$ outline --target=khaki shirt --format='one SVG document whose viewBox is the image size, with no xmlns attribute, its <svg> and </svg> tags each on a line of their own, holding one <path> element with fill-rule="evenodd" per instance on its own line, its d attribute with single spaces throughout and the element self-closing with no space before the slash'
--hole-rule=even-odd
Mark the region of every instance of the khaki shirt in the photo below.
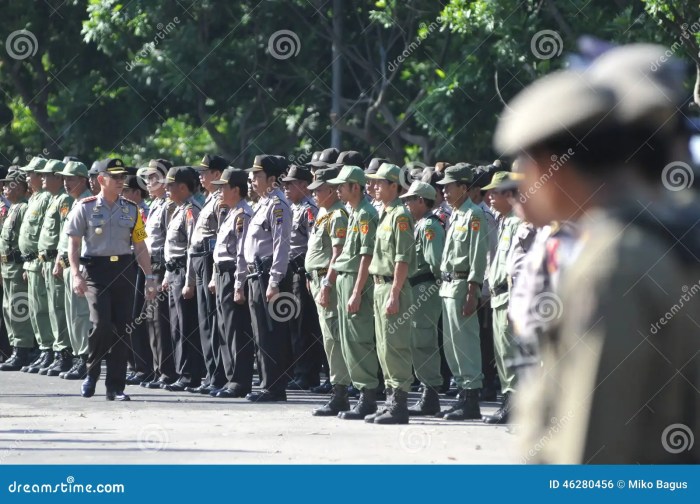
<svg viewBox="0 0 700 504">
<path fill-rule="evenodd" d="M 332 248 L 336 246 L 342 246 L 346 242 L 348 223 L 348 214 L 341 201 L 336 201 L 329 209 L 321 208 L 318 213 L 316 221 L 311 229 L 308 245 L 308 251 L 305 260 L 305 268 L 308 272 L 324 268 L 328 268 L 333 254 Z"/>
<path fill-rule="evenodd" d="M 416 272 L 414 276 L 427 273 L 432 273 L 436 279 L 440 279 L 440 265 L 445 242 L 445 231 L 437 216 L 430 214 L 417 221 L 415 228 L 416 264 Z"/>
<path fill-rule="evenodd" d="M 357 209 L 353 209 L 350 215 L 346 240 L 343 249 L 341 253 L 334 263 L 333 268 L 336 272 L 353 273 L 358 273 L 362 255 L 372 255 L 374 250 L 378 219 L 378 215 L 376 209 L 363 197 Z"/>
<path fill-rule="evenodd" d="M 401 200 L 397 198 L 382 210 L 378 223 L 373 257 L 368 272 L 373 275 L 394 276 L 396 262 L 404 262 L 408 264 L 408 278 L 414 275 L 416 266 L 416 254 L 413 219 Z"/>
<path fill-rule="evenodd" d="M 459 208 L 454 210 L 452 214 L 443 252 L 441 267 L 441 271 L 447 273 L 466 273 L 467 278 L 454 280 L 450 282 L 442 282 L 440 290 L 440 296 L 450 298 L 456 296 L 460 282 L 473 282 L 481 285 L 484 279 L 488 251 L 487 224 L 482 210 L 468 199 Z"/>
<path fill-rule="evenodd" d="M 45 213 L 51 199 L 52 195 L 46 191 L 35 192 L 29 199 L 25 217 L 20 228 L 19 247 L 23 255 L 38 252 L 38 241 Z"/>
<path fill-rule="evenodd" d="M 68 245 L 69 239 L 68 235 L 64 232 L 62 227 L 57 247 L 59 254 L 63 254 L 68 252 Z M 93 195 L 90 190 L 87 189 L 81 193 L 77 199 L 72 200 L 70 209 L 69 213 L 66 217 L 66 222 L 70 217 L 70 213 L 74 210 L 81 200 L 87 197 L 92 197 Z"/>
<path fill-rule="evenodd" d="M 26 213 L 27 205 L 26 199 L 10 206 L 6 216 L 3 221 L 2 228 L 0 235 L 0 255 L 6 255 L 19 250 L 18 243 L 20 228 Z M 8 262 L 2 261 L 2 267 L 3 275 L 8 276 L 11 271 L 17 271 L 21 269 L 21 264 L 10 259 Z"/>
<path fill-rule="evenodd" d="M 38 246 L 38 251 L 57 250 L 62 228 L 67 218 L 73 202 L 73 198 L 62 189 L 59 193 L 52 196 L 46 211 L 39 237 Z"/>
<path fill-rule="evenodd" d="M 104 201 L 102 194 L 82 199 L 75 210 L 71 214 L 64 227 L 66 235 L 83 238 L 85 256 L 112 256 L 132 254 L 131 244 L 145 241 L 146 235 L 145 227 L 137 205 L 133 202 L 120 196 L 111 207 Z"/>
<path fill-rule="evenodd" d="M 170 199 L 166 197 L 161 197 L 152 199 L 148 218 L 146 222 L 146 228 L 148 235 L 146 242 L 151 257 L 156 260 L 164 258 L 164 249 L 166 238 L 168 225 L 177 205 Z"/>
<path fill-rule="evenodd" d="M 581 225 L 580 250 L 576 262 L 568 266 L 561 284 L 560 303 L 554 305 L 559 318 L 555 333 L 542 348 L 543 370 L 541 378 L 518 394 L 518 423 L 523 426 L 523 453 L 525 460 L 544 463 L 644 464 L 655 463 L 696 463 L 700 462 L 698 387 L 700 380 L 700 340 L 698 336 L 697 315 L 700 311 L 700 271 L 696 258 L 681 259 L 684 252 L 660 223 L 649 216 L 650 224 L 639 224 L 646 211 L 655 216 L 661 213 L 635 202 L 626 204 L 626 217 L 620 218 L 615 210 L 590 210 Z M 688 432 L 695 433 L 695 443 L 690 443 Z"/>
<path fill-rule="evenodd" d="M 169 261 L 177 259 L 186 259 L 190 241 L 192 236 L 201 207 L 194 196 L 190 196 L 187 200 L 180 204 L 176 207 L 168 224 L 164 249 L 165 260 Z M 190 286 L 194 286 L 195 280 L 194 270 L 186 267 L 186 285 Z"/>
<path fill-rule="evenodd" d="M 515 236 L 516 230 L 522 221 L 511 211 L 508 215 L 502 215 L 498 224 L 498 232 L 497 249 L 489 270 L 488 276 L 490 280 L 491 308 L 498 308 L 507 304 L 509 297 L 508 281 L 507 260 L 516 242 Z M 502 291 L 499 295 L 494 291 L 498 290 Z"/>
</svg>

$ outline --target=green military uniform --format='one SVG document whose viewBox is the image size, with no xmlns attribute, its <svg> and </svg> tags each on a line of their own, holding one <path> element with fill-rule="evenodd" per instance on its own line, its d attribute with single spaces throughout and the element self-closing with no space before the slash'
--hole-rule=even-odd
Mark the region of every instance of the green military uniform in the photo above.
<svg viewBox="0 0 700 504">
<path fill-rule="evenodd" d="M 64 285 L 64 302 L 68 332 L 74 355 L 87 359 L 88 349 L 88 336 L 91 326 L 89 318 L 89 309 L 86 297 L 73 294 L 73 281 L 70 266 L 68 260 L 68 245 L 69 239 L 67 234 L 62 232 L 57 245 L 59 257 L 62 263 Z M 87 178 L 87 167 L 81 163 L 68 163 L 61 174 L 65 176 L 79 176 Z M 82 199 L 94 195 L 87 187 L 77 199 L 73 200 L 71 204 L 71 212 Z"/>
<path fill-rule="evenodd" d="M 446 412 L 444 417 L 448 419 L 481 418 L 478 406 L 478 392 L 482 385 L 482 367 L 478 317 L 476 309 L 468 318 L 462 315 L 470 283 L 483 284 L 488 252 L 487 223 L 483 211 L 467 197 L 461 205 L 453 210 L 443 252 L 441 267 L 443 281 L 440 288 L 443 308 L 443 327 L 445 356 L 460 391 L 454 411 Z M 471 182 L 473 175 L 468 166 L 454 166 L 447 169 L 444 178 L 437 183 L 442 185 L 459 182 L 467 183 Z M 475 295 L 480 295 L 480 286 Z"/>
<path fill-rule="evenodd" d="M 429 213 L 416 222 L 414 235 L 416 251 L 416 269 L 411 279 L 415 310 L 413 314 L 411 351 L 413 366 L 417 377 L 426 389 L 441 386 L 443 379 L 440 370 L 440 358 L 438 342 L 438 325 L 442 310 L 442 303 L 439 293 L 440 265 L 445 242 L 445 231 L 436 215 Z M 427 183 L 415 181 L 406 193 L 400 197 L 403 199 L 416 196 L 435 201 L 436 195 L 435 189 Z"/>
<path fill-rule="evenodd" d="M 385 376 L 385 383 L 390 389 L 409 391 L 412 380 L 412 359 L 410 347 L 412 340 L 412 316 L 408 310 L 413 304 L 413 293 L 408 279 L 415 272 L 415 245 L 413 233 L 414 228 L 413 219 L 403 205 L 401 200 L 397 198 L 383 209 L 378 223 L 373 258 L 368 270 L 374 281 L 374 315 L 378 357 Z M 404 262 L 408 264 L 408 276 L 401 289 L 399 299 L 399 313 L 394 315 L 386 315 L 386 306 L 391 293 L 396 262 Z M 406 324 L 403 330 L 400 319 Z"/>
<path fill-rule="evenodd" d="M 55 195 L 51 195 L 44 217 L 37 244 L 39 259 L 41 263 L 41 270 L 46 284 L 48 297 L 49 318 L 54 338 L 53 349 L 57 353 L 66 350 L 72 350 L 70 336 L 68 331 L 65 307 L 65 286 L 63 277 L 57 278 L 53 273 L 58 252 L 58 244 L 62 228 L 74 200 L 62 187 Z M 36 170 L 37 173 L 48 174 L 61 172 L 66 166 L 62 161 L 50 160 L 43 169 Z"/>
<path fill-rule="evenodd" d="M 27 281 L 23 279 L 23 264 L 18 245 L 19 232 L 27 209 L 27 203 L 26 199 L 10 206 L 8 213 L 3 223 L 0 235 L 0 253 L 2 261 L 3 305 L 3 314 L 10 342 L 13 347 L 29 349 L 33 348 L 35 344 L 31 322 L 29 321 L 28 304 Z M 24 180 L 24 174 L 16 172 L 7 176 L 9 183 L 20 180 Z"/>
<path fill-rule="evenodd" d="M 360 390 L 373 391 L 378 385 L 378 363 L 374 336 L 373 289 L 369 278 L 364 287 L 358 312 L 350 315 L 346 309 L 355 285 L 362 255 L 373 255 L 378 217 L 377 210 L 363 197 L 357 208 L 353 209 L 349 220 L 346 240 L 341 254 L 332 267 L 338 274 L 336 282 L 339 329 L 343 354 L 352 382 Z M 364 186 L 365 180 L 364 174 L 360 168 L 345 166 L 338 177 L 328 181 L 335 186 L 351 180 Z"/>
<path fill-rule="evenodd" d="M 496 364 L 503 394 L 513 392 L 516 379 L 514 369 L 506 367 L 505 362 L 510 361 L 514 358 L 513 350 L 512 329 L 508 319 L 509 285 L 508 281 L 507 260 L 515 241 L 515 233 L 521 221 L 512 211 L 508 214 L 500 216 L 498 220 L 498 241 L 496 253 L 490 267 L 489 276 L 490 281 L 491 307 L 493 311 L 493 329 Z M 508 174 L 506 172 L 494 173 L 494 182 L 500 173 Z M 485 190 L 492 188 L 486 185 Z"/>
<path fill-rule="evenodd" d="M 341 201 L 337 201 L 329 208 L 320 210 L 310 234 L 308 244 L 308 250 L 305 260 L 305 268 L 308 273 L 312 297 L 317 301 L 321 288 L 321 280 L 327 273 L 332 255 L 332 247 L 344 245 L 346 239 L 348 224 L 348 215 Z M 336 290 L 332 288 L 329 298 L 329 305 L 326 309 L 316 302 L 323 339 L 324 347 L 329 366 L 331 384 L 347 386 L 351 384 L 350 376 L 343 356 L 338 319 L 338 299 Z"/>
<path fill-rule="evenodd" d="M 38 257 L 38 241 L 45 213 L 51 199 L 51 194 L 45 191 L 36 191 L 29 199 L 25 217 L 21 225 L 18 244 L 21 252 L 25 257 L 24 268 L 27 274 L 30 318 L 34 334 L 42 351 L 51 351 L 54 343 L 54 337 L 49 316 L 49 309 L 46 282 L 42 273 L 42 263 Z M 43 168 L 46 164 L 46 159 L 34 157 L 28 166 L 20 168 L 27 173 Z"/>
</svg>

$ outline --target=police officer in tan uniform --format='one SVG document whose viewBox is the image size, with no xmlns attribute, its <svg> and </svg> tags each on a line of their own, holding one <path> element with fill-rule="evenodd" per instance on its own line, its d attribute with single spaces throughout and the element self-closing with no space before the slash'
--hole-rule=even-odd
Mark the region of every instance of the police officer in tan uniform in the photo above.
<svg viewBox="0 0 700 504">
<path fill-rule="evenodd" d="M 76 294 L 87 296 L 93 326 L 88 338 L 89 353 L 87 366 L 88 374 L 81 387 L 82 397 L 93 397 L 102 359 L 107 359 L 107 373 L 105 381 L 107 400 L 129 401 L 129 396 L 124 393 L 127 355 L 126 327 L 130 320 L 131 306 L 123 301 L 132 293 L 135 280 L 135 266 L 134 257 L 146 275 L 146 296 L 153 298 L 156 292 L 155 280 L 151 273 L 150 261 L 144 241 L 146 236 L 143 222 L 137 206 L 120 196 L 126 173 L 123 162 L 119 159 L 106 159 L 98 166 L 98 180 L 102 189 L 98 196 L 83 199 L 67 221 L 65 231 L 69 236 L 69 260 L 74 281 L 73 287 Z M 85 266 L 84 275 L 80 268 L 80 263 Z M 81 256 L 83 241 L 85 246 Z"/>
</svg>

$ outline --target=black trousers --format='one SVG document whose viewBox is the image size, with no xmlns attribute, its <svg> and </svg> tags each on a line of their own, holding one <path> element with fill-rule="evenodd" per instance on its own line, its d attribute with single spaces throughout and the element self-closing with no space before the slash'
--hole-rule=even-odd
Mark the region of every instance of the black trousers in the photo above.
<svg viewBox="0 0 700 504">
<path fill-rule="evenodd" d="M 299 314 L 290 321 L 292 356 L 294 364 L 294 377 L 303 377 L 310 381 L 312 386 L 318 384 L 321 367 L 324 353 L 321 333 L 316 305 L 307 288 L 305 275 L 303 271 L 292 273 L 292 293 L 299 302 Z"/>
<path fill-rule="evenodd" d="M 170 322 L 170 314 L 168 298 L 168 293 L 159 291 L 156 298 L 150 305 L 146 302 L 144 309 L 151 350 L 153 357 L 153 368 L 158 378 L 169 383 L 177 379 L 175 368 L 173 342 L 171 335 Z M 164 275 L 164 271 L 156 271 L 156 285 L 161 286 Z"/>
<path fill-rule="evenodd" d="M 480 327 L 480 336 L 482 363 L 482 372 L 484 376 L 484 386 L 494 386 L 497 375 L 497 371 L 495 359 L 493 332 L 493 324 L 492 320 L 493 316 L 490 301 L 477 309 L 477 314 Z"/>
<path fill-rule="evenodd" d="M 12 349 L 6 327 L 4 317 L 0 317 L 0 357 L 9 358 L 12 352 Z M 0 298 L 2 298 L 3 292 L 1 285 L 0 288 Z"/>
<path fill-rule="evenodd" d="M 237 385 L 247 389 L 252 387 L 253 368 L 255 352 L 255 347 L 249 307 L 247 303 L 238 304 L 233 301 L 235 270 L 215 272 L 218 332 L 221 337 L 220 344 L 221 358 L 227 382 L 227 387 L 233 388 Z"/>
<path fill-rule="evenodd" d="M 175 359 L 175 369 L 179 381 L 189 386 L 196 387 L 200 385 L 204 371 L 204 362 L 199 333 L 199 327 L 197 319 L 197 306 L 196 297 L 186 299 L 182 297 L 182 292 L 185 282 L 186 273 L 184 267 L 166 274 L 169 282 L 168 297 L 171 330 Z"/>
<path fill-rule="evenodd" d="M 287 383 L 291 376 L 291 341 L 289 333 L 289 319 L 285 320 L 278 317 L 270 317 L 270 313 L 266 311 L 267 303 L 264 299 L 266 293 L 259 278 L 253 277 L 248 279 L 248 301 L 251 314 L 251 321 L 258 352 L 258 360 L 260 367 L 261 385 L 273 393 L 285 393 Z M 291 280 L 288 274 L 283 281 L 279 284 L 280 294 L 287 293 L 287 296 L 291 296 Z"/>
<path fill-rule="evenodd" d="M 209 290 L 208 284 L 213 277 L 213 257 L 211 253 L 204 256 L 192 257 L 192 264 L 196 277 L 196 291 L 199 331 L 206 372 L 206 383 L 213 385 L 218 388 L 224 385 L 226 381 L 226 377 L 220 354 L 220 336 L 216 319 L 217 315 L 216 298 Z"/>
<path fill-rule="evenodd" d="M 102 359 L 106 360 L 106 372 L 105 385 L 107 390 L 119 392 L 124 390 L 126 373 L 128 347 L 127 326 L 132 320 L 132 305 L 126 301 L 133 295 L 136 276 L 136 267 L 133 259 L 114 262 L 100 261 L 85 267 L 87 287 L 85 295 L 88 303 L 92 327 L 88 337 L 88 354 L 87 365 L 89 375 L 96 380 L 100 377 L 100 367 Z"/>
<path fill-rule="evenodd" d="M 130 335 L 130 345 L 131 351 L 130 362 L 135 372 L 144 374 L 147 378 L 152 378 L 153 374 L 153 357 L 148 337 L 148 330 L 146 320 L 143 311 L 145 300 L 144 290 L 145 286 L 145 275 L 141 269 L 137 267 L 136 278 L 136 285 L 133 297 L 132 320 Z"/>
</svg>

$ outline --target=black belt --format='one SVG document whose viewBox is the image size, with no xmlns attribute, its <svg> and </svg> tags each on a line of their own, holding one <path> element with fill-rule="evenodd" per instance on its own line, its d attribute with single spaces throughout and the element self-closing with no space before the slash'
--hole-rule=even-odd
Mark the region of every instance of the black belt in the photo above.
<svg viewBox="0 0 700 504">
<path fill-rule="evenodd" d="M 306 273 L 306 276 L 308 280 L 312 280 L 316 279 L 317 280 L 323 277 L 325 277 L 328 272 L 328 268 L 319 268 L 321 269 L 310 270 L 312 271 Z"/>
<path fill-rule="evenodd" d="M 0 259 L 2 263 L 11 263 L 9 262 L 17 263 L 21 263 L 25 261 L 21 253 L 17 250 L 12 250 L 6 255 L 0 255 Z"/>
<path fill-rule="evenodd" d="M 504 282 L 500 284 L 491 289 L 490 288 L 490 292 L 491 296 L 495 296 L 509 292 L 508 291 L 508 286 L 507 282 Z"/>
<path fill-rule="evenodd" d="M 48 262 L 50 260 L 58 256 L 58 251 L 54 249 L 55 250 L 50 250 L 40 251 L 38 254 L 38 258 L 44 262 Z"/>
<path fill-rule="evenodd" d="M 25 262 L 30 262 L 36 259 L 38 254 L 31 252 L 30 253 L 22 255 L 22 261 Z"/>
<path fill-rule="evenodd" d="M 177 258 L 169 260 L 165 264 L 165 268 L 168 272 L 172 272 L 182 268 L 186 267 L 187 257 L 180 257 L 182 258 Z"/>
<path fill-rule="evenodd" d="M 123 255 L 101 256 L 86 256 L 80 257 L 80 263 L 87 266 L 106 265 L 104 264 L 122 263 L 131 261 L 135 260 L 133 254 L 127 254 Z"/>
<path fill-rule="evenodd" d="M 427 282 L 435 282 L 436 278 L 431 272 L 427 272 L 422 274 L 417 275 L 409 279 L 409 283 L 411 287 Z"/>
<path fill-rule="evenodd" d="M 392 276 L 377 275 L 373 275 L 375 285 L 376 284 L 388 284 L 393 283 L 394 277 Z"/>
<path fill-rule="evenodd" d="M 469 272 L 442 272 L 442 280 L 445 281 L 450 282 L 454 280 L 467 279 L 468 279 L 469 275 Z"/>
<path fill-rule="evenodd" d="M 214 268 L 217 273 L 227 272 L 236 270 L 236 261 L 225 261 L 218 263 L 214 263 Z"/>
<path fill-rule="evenodd" d="M 213 252 L 213 249 L 210 238 L 204 238 L 204 241 L 200 244 L 192 245 L 190 246 L 189 255 L 192 257 L 202 257 L 208 255 Z"/>
</svg>

